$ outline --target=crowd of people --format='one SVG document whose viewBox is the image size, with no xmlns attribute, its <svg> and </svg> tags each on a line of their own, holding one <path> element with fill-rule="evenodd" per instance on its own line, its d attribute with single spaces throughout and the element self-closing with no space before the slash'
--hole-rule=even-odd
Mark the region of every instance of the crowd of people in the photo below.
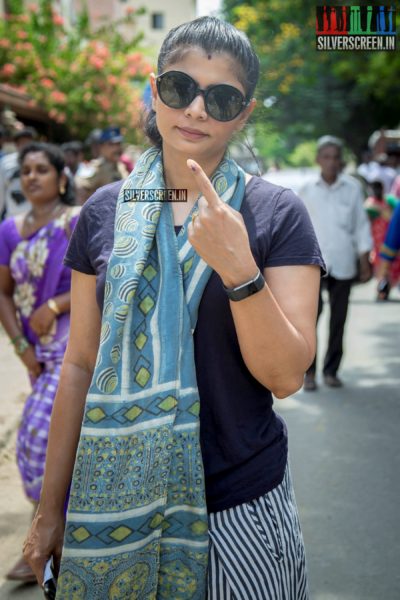
<svg viewBox="0 0 400 600">
<path fill-rule="evenodd" d="M 315 324 L 323 308 L 323 289 L 327 290 L 331 312 L 328 345 L 322 366 L 326 386 L 341 387 L 338 372 L 343 353 L 343 337 L 352 283 L 367 281 L 375 272 L 378 299 L 385 300 L 399 277 L 400 215 L 400 165 L 366 160 L 357 171 L 369 187 L 366 201 L 359 181 L 343 173 L 343 143 L 330 134 L 319 139 L 316 153 L 321 176 L 303 186 L 298 195 L 244 172 L 226 152 L 232 135 L 243 127 L 254 108 L 259 62 L 247 38 L 232 26 L 215 18 L 203 17 L 170 31 L 160 51 L 157 75 L 151 75 L 152 106 L 147 115 L 146 134 L 152 145 L 135 163 L 123 152 L 123 138 L 118 127 L 94 130 L 84 144 L 74 140 L 58 146 L 38 141 L 34 128 L 20 127 L 13 135 L 15 150 L 0 157 L 0 320 L 14 350 L 27 369 L 32 388 L 24 408 L 17 440 L 17 460 L 27 498 L 33 502 L 34 516 L 21 559 L 7 573 L 10 580 L 42 582 L 46 560 L 53 556 L 60 597 L 109 597 L 117 588 L 122 599 L 134 589 L 138 597 L 226 599 L 283 597 L 293 600 L 308 599 L 304 548 L 288 465 L 286 426 L 273 409 L 272 394 L 281 399 L 300 389 L 317 390 Z M 186 203 L 128 202 L 126 197 L 136 189 L 187 189 Z"/>
</svg>

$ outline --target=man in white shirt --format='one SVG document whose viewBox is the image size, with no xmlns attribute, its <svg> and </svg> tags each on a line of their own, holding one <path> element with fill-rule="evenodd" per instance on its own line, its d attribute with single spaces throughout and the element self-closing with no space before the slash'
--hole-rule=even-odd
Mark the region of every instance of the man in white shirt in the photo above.
<svg viewBox="0 0 400 600">
<path fill-rule="evenodd" d="M 323 372 L 325 384 L 331 387 L 339 387 L 343 385 L 337 374 L 343 353 L 343 336 L 352 281 L 357 274 L 357 268 L 359 264 L 359 279 L 362 283 L 370 278 L 371 270 L 368 258 L 372 245 L 372 241 L 369 222 L 363 207 L 364 199 L 360 185 L 356 179 L 342 173 L 342 141 L 332 136 L 324 136 L 317 141 L 317 162 L 321 169 L 319 179 L 304 184 L 299 193 L 309 212 L 327 268 L 327 275 L 322 281 L 322 286 L 328 290 L 331 313 L 330 318 L 328 346 L 323 365 Z M 317 388 L 315 380 L 316 358 L 305 375 L 304 388 L 307 392 Z M 321 292 L 318 316 L 321 314 L 323 306 Z"/>
<path fill-rule="evenodd" d="M 0 159 L 0 221 L 7 218 L 29 210 L 31 205 L 22 193 L 20 181 L 20 169 L 18 161 L 19 152 L 28 144 L 35 140 L 37 136 L 35 129 L 30 127 L 25 128 L 17 131 L 12 138 L 16 147 L 16 151 L 5 155 Z"/>
</svg>

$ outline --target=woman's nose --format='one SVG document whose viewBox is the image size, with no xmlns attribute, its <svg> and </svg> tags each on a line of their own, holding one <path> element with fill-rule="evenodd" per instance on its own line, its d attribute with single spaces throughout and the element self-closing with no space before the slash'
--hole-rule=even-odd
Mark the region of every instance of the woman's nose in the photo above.
<svg viewBox="0 0 400 600">
<path fill-rule="evenodd" d="M 207 114 L 205 108 L 204 97 L 200 92 L 193 100 L 185 109 L 185 116 L 191 116 L 194 118 L 199 118 L 203 119 L 207 118 Z"/>
</svg>

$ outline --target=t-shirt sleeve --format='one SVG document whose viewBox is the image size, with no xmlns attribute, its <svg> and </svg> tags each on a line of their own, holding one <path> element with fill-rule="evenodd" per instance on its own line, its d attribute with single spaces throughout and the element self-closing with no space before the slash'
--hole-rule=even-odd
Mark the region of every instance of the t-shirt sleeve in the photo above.
<svg viewBox="0 0 400 600">
<path fill-rule="evenodd" d="M 12 251 L 13 250 L 12 246 L 11 233 L 12 219 L 7 219 L 0 224 L 0 265 L 7 266 L 9 265 Z"/>
<path fill-rule="evenodd" d="M 82 272 L 82 273 L 94 275 L 95 271 L 89 257 L 89 236 L 91 216 L 91 204 L 86 203 L 81 210 L 78 221 L 73 231 L 66 253 L 64 260 L 64 264 L 72 269 Z"/>
<path fill-rule="evenodd" d="M 264 267 L 299 265 L 319 265 L 325 273 L 325 266 L 314 229 L 306 207 L 300 198 L 289 189 L 285 189 L 278 195 L 272 218 L 271 236 L 268 250 L 265 257 Z"/>
</svg>

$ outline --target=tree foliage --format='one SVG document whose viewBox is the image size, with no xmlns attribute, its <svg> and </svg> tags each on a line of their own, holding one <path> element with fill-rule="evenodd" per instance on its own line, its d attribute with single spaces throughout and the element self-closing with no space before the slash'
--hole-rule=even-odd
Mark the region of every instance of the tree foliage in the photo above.
<svg viewBox="0 0 400 600">
<path fill-rule="evenodd" d="M 261 75 L 258 94 L 260 108 L 256 114 L 256 141 L 265 146 L 265 136 L 274 131 L 281 139 L 276 147 L 278 152 L 287 154 L 299 143 L 329 133 L 342 137 L 355 154 L 359 154 L 373 131 L 382 127 L 397 127 L 399 123 L 400 73 L 400 52 L 335 51 L 317 51 L 315 47 L 316 0 L 294 0 L 286 3 L 279 0 L 225 0 L 224 9 L 226 18 L 248 34 L 255 47 L 261 61 Z"/>
<path fill-rule="evenodd" d="M 103 127 L 111 124 L 120 125 L 129 141 L 138 142 L 138 127 L 141 111 L 141 92 L 143 84 L 152 68 L 138 47 L 143 34 L 136 34 L 129 40 L 124 39 L 118 29 L 118 25 L 128 23 L 135 33 L 135 15 L 142 11 L 133 12 L 129 10 L 121 21 L 103 27 L 95 32 L 91 32 L 87 10 L 83 10 L 73 28 L 66 28 L 62 17 L 53 9 L 51 0 L 42 0 L 37 4 L 29 4 L 26 8 L 21 0 L 10 0 L 11 13 L 4 16 L 0 23 L 0 82 L 29 95 L 32 103 L 43 107 L 56 122 L 65 123 L 73 136 L 82 139 L 95 127 Z"/>
</svg>

